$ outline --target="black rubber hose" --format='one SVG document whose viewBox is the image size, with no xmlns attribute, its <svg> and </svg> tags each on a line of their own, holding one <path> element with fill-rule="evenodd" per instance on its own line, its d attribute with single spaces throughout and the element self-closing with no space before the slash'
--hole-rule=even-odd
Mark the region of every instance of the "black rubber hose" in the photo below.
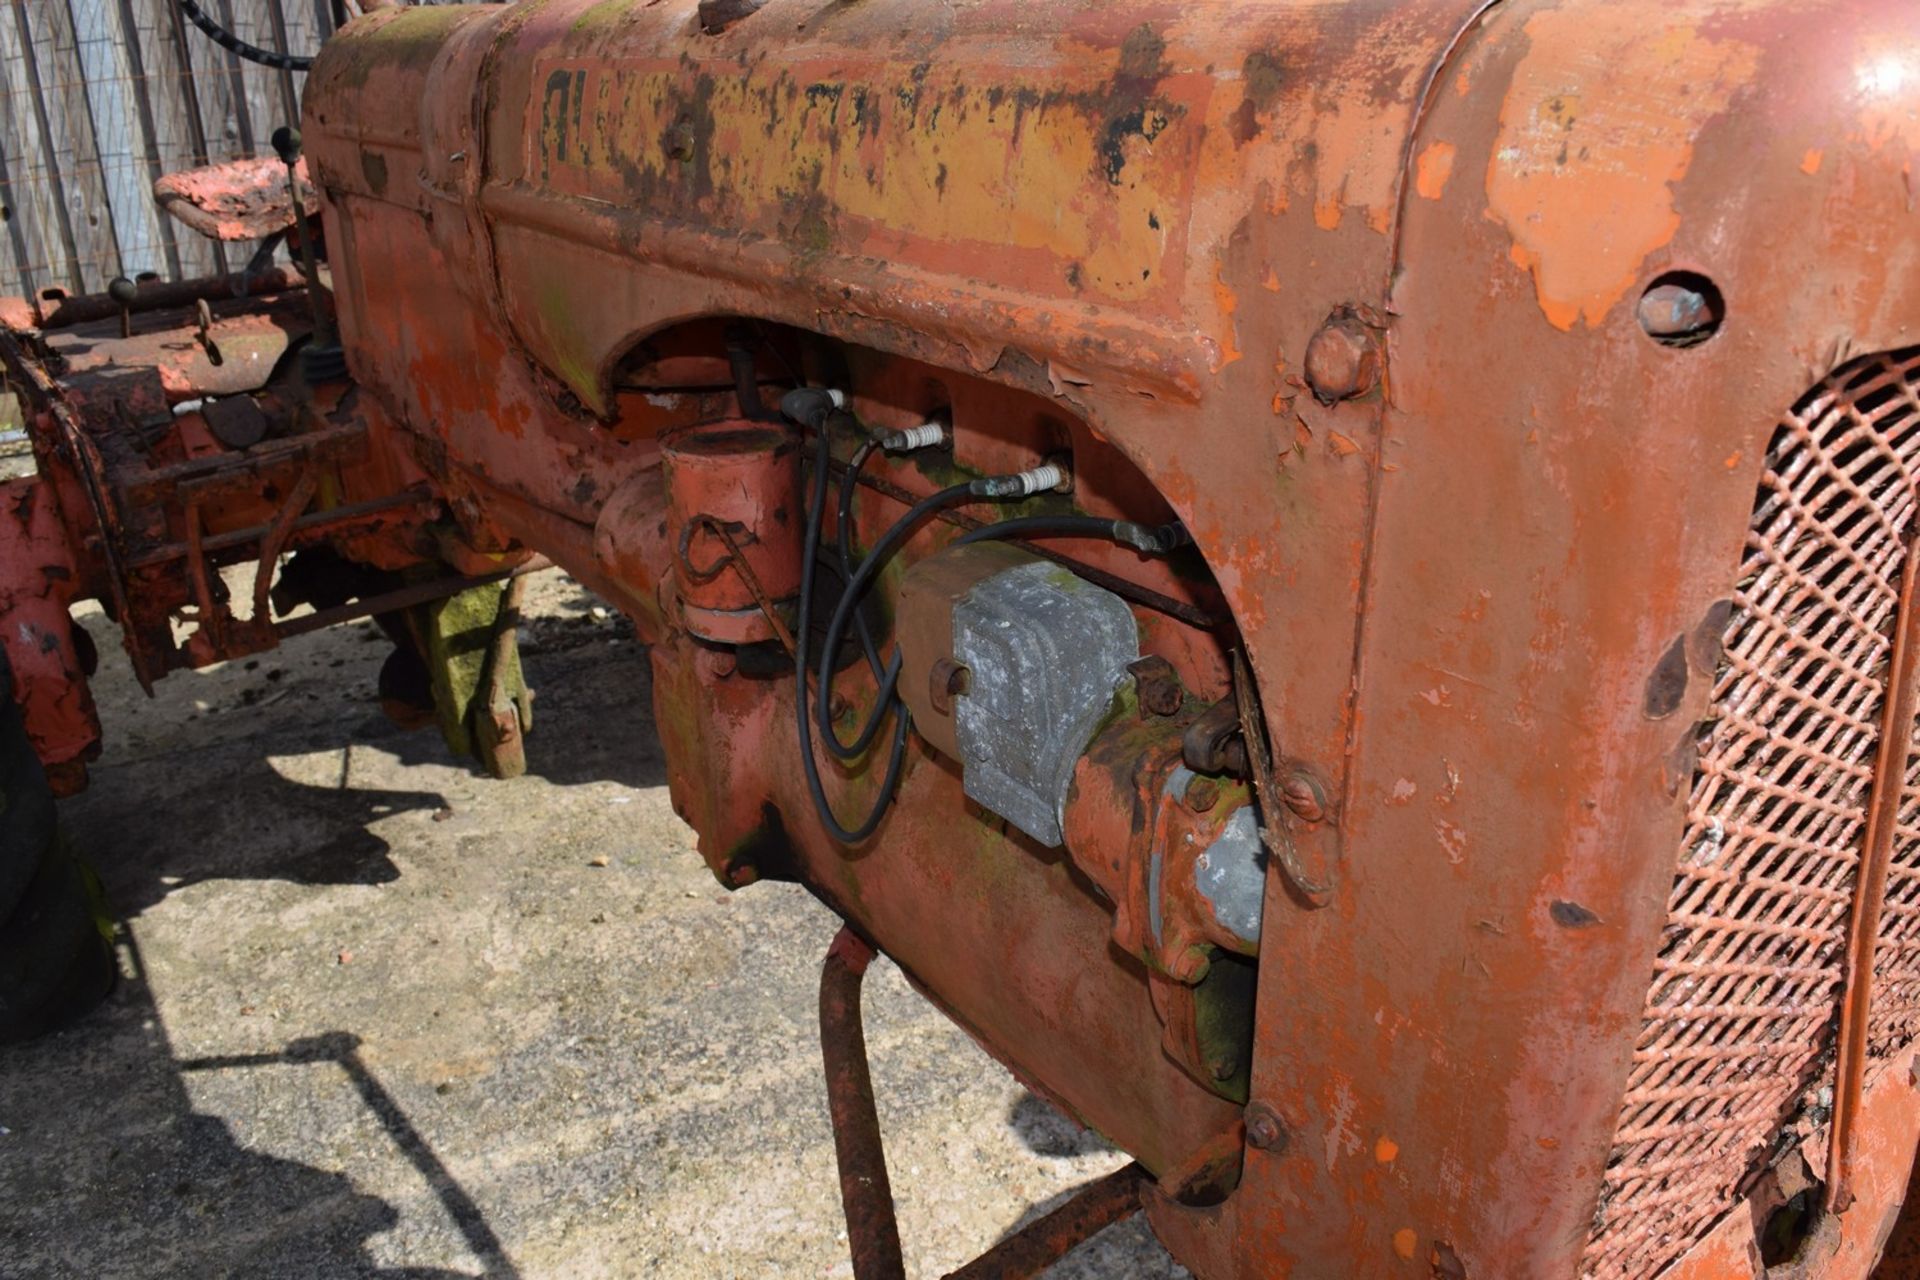
<svg viewBox="0 0 1920 1280">
<path fill-rule="evenodd" d="M 760 396 L 756 364 L 751 346 L 745 337 L 730 333 L 726 348 L 728 362 L 738 408 L 742 418 L 756 422 L 781 421 L 780 414 L 766 407 Z"/>
<path fill-rule="evenodd" d="M 897 650 L 884 669 L 874 710 L 851 744 L 840 741 L 831 723 L 830 705 L 833 658 L 845 633 L 850 615 L 887 560 L 920 524 L 940 510 L 973 496 L 971 485 L 964 483 L 945 488 L 915 504 L 884 533 L 848 582 L 825 635 L 816 694 L 815 717 L 820 721 L 822 741 L 830 753 L 847 760 L 865 750 L 883 723 L 886 707 L 897 686 L 901 660 Z"/>
<path fill-rule="evenodd" d="M 1060 536 L 1080 536 L 1120 541 L 1117 531 L 1120 522 L 1108 518 L 1078 515 L 1037 515 L 1010 519 L 972 529 L 957 539 L 955 545 L 963 545 L 984 541 L 1045 535 Z"/>
<path fill-rule="evenodd" d="M 849 845 L 858 844 L 874 833 L 895 793 L 904 760 L 911 717 L 904 706 L 897 707 L 895 734 L 877 799 L 864 819 L 854 827 L 845 827 L 837 818 L 826 795 L 814 755 L 810 704 L 807 694 L 808 654 L 815 573 L 827 488 L 830 443 L 824 431 L 820 433 L 811 501 L 808 508 L 802 579 L 794 637 L 795 698 L 797 735 L 803 771 L 815 810 L 825 828 L 836 840 Z M 783 401 L 783 409 L 801 393 L 793 391 Z M 818 420 L 822 421 L 832 405 L 829 399 Z"/>
<path fill-rule="evenodd" d="M 852 508 L 860 473 L 868 459 L 879 447 L 875 440 L 869 439 L 861 444 L 848 463 L 842 479 L 837 510 L 836 536 L 838 559 L 844 581 L 851 581 L 855 570 L 852 560 L 851 543 Z M 864 612 L 856 608 L 854 615 L 855 632 L 871 670 L 877 679 L 884 677 L 884 670 Z"/>
<path fill-rule="evenodd" d="M 242 40 L 203 12 L 195 0 L 177 0 L 183 15 L 204 34 L 225 49 L 243 59 L 278 70 L 304 72 L 310 69 L 314 61 L 312 57 L 295 56 L 261 48 Z"/>
</svg>

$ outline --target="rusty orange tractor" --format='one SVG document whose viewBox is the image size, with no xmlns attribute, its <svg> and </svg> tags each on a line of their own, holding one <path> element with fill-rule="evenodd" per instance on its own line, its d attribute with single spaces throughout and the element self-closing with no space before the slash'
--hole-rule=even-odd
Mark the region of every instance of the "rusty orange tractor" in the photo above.
<svg viewBox="0 0 1920 1280">
<path fill-rule="evenodd" d="M 291 228 L 307 265 L 246 282 L 129 283 L 109 296 L 11 303 L 0 353 L 29 410 L 41 473 L 5 489 L 0 629 L 24 726 L 54 782 L 75 787 L 97 742 L 73 600 L 105 600 L 142 678 L 271 646 L 290 632 L 372 612 L 397 640 L 388 696 L 511 771 L 525 723 L 504 581 L 551 560 L 628 613 L 649 646 L 673 800 L 722 884 L 797 879 L 846 918 L 822 977 L 823 1040 L 855 1275 L 900 1276 L 901 1253 L 859 1028 L 859 974 L 879 950 L 1024 1082 L 1136 1160 L 956 1274 L 1029 1276 L 1098 1227 L 1142 1206 L 1173 1255 L 1201 1277 L 1905 1277 L 1920 1274 L 1920 1235 L 1900 1219 L 1920 1128 L 1920 556 L 1920 8 L 1901 0 L 1066 0 L 526 0 L 508 7 L 383 8 L 328 42 L 306 87 L 302 149 L 172 189 L 212 232 Z M 249 601 L 221 571 L 256 565 Z"/>
</svg>

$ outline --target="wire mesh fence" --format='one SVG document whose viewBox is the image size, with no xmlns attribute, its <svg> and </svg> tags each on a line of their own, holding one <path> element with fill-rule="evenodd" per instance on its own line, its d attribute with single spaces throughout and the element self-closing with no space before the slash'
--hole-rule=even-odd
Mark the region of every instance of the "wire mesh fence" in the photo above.
<svg viewBox="0 0 1920 1280">
<path fill-rule="evenodd" d="M 296 122 L 304 74 L 252 63 L 214 43 L 187 21 L 175 0 L 0 0 L 0 295 L 30 295 L 51 288 L 74 292 L 98 291 L 115 275 L 184 278 L 237 269 L 248 261 L 256 245 L 208 241 L 168 219 L 151 196 L 152 183 L 168 172 L 271 153 L 269 138 L 280 124 Z M 335 28 L 333 0 L 199 0 L 205 13 L 243 41 L 274 52 L 311 55 Z"/>
</svg>

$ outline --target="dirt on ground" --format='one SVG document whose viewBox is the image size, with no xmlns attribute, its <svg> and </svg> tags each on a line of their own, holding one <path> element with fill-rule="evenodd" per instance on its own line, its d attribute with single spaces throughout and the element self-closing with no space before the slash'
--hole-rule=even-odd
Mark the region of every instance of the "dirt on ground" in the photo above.
<svg viewBox="0 0 1920 1280">
<path fill-rule="evenodd" d="M 150 701 L 137 688 L 104 617 L 84 617 L 106 656 L 95 686 L 108 736 L 89 791 L 62 806 L 68 833 L 95 863 L 122 918 L 122 983 L 104 1007 L 61 1034 L 0 1052 L 0 1277 L 738 1277 L 850 1275 L 818 1052 L 817 975 L 837 921 L 799 887 L 768 884 L 729 894 L 708 873 L 667 800 L 644 651 L 626 626 L 562 574 L 534 581 L 522 651 L 538 698 L 528 777 L 497 783 L 449 755 L 436 732 L 401 732 L 375 706 L 375 678 L 388 647 L 370 622 L 302 637 L 261 658 L 167 678 Z M 940 1276 L 1125 1158 L 1029 1094 L 882 962 L 866 983 L 868 1041 L 911 1276 Z M 1184 1277 L 1137 1217 L 1089 1242 L 1055 1269 L 1055 1277 Z"/>
</svg>

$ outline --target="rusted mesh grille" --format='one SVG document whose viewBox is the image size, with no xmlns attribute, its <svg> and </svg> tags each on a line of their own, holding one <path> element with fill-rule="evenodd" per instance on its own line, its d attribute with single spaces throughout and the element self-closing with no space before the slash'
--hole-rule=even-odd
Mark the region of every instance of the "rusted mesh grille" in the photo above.
<svg viewBox="0 0 1920 1280">
<path fill-rule="evenodd" d="M 1865 829 L 1907 527 L 1914 514 L 1916 469 L 1920 469 L 1920 349 L 1855 361 L 1821 383 L 1788 414 L 1771 439 L 1735 589 L 1714 691 L 1714 716 L 1700 727 L 1698 764 L 1668 912 L 1584 1271 L 1611 1280 L 1650 1278 L 1680 1255 L 1729 1208 L 1751 1172 L 1796 1140 L 1817 1169 L 1826 1153 L 1812 1149 L 1832 1099 L 1833 1054 L 1855 872 Z M 1910 768 L 1885 935 L 1879 964 L 1890 987 L 1876 1020 L 1889 1038 L 1909 1036 L 1920 1020 L 1920 767 Z"/>
</svg>

